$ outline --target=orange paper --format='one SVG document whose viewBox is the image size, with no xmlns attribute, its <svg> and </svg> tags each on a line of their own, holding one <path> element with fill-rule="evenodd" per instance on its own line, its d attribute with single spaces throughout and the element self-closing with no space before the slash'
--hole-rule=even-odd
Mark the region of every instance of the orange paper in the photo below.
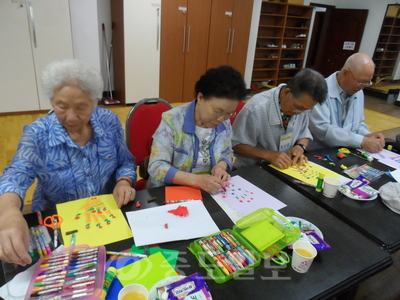
<svg viewBox="0 0 400 300">
<path fill-rule="evenodd" d="M 190 187 L 184 186 L 167 186 L 165 189 L 165 203 L 168 204 L 176 203 L 195 200 L 202 200 L 201 190 L 197 188 Z"/>
</svg>

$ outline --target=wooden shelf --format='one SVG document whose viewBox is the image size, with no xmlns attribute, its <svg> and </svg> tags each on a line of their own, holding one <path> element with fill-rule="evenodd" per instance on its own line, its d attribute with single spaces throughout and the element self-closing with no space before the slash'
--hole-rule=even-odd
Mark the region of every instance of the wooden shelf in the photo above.
<svg viewBox="0 0 400 300">
<path fill-rule="evenodd" d="M 393 71 L 399 54 L 400 46 L 399 48 L 400 40 L 400 19 L 393 16 L 393 12 L 395 15 L 397 12 L 393 5 L 388 5 L 388 8 L 386 12 L 386 17 L 384 18 L 380 33 L 377 41 L 374 54 L 372 58 L 376 66 L 375 72 L 373 80 L 374 82 L 378 77 L 387 76 L 393 76 Z"/>
<path fill-rule="evenodd" d="M 309 29 L 311 24 L 311 20 L 313 7 L 287 3 L 266 1 L 262 2 L 257 39 L 257 44 L 253 67 L 252 82 L 266 81 L 271 80 L 269 84 L 275 86 L 280 83 L 289 81 L 300 69 L 303 64 L 307 41 L 309 36 Z M 279 47 L 262 47 L 266 44 L 273 44 Z M 283 68 L 283 65 L 294 65 L 296 68 Z M 305 34 L 307 37 L 294 37 L 300 34 Z M 267 57 L 270 55 L 276 55 L 276 57 Z M 292 52 L 293 57 L 289 57 Z M 260 90 L 255 93 L 264 90 Z"/>
</svg>

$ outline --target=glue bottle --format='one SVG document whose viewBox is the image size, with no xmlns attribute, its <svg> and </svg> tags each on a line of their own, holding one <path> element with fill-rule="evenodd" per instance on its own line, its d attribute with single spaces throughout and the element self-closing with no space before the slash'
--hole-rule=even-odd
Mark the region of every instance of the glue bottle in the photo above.
<svg viewBox="0 0 400 300">
<path fill-rule="evenodd" d="M 104 300 L 106 296 L 111 284 L 115 277 L 117 272 L 116 268 L 112 267 L 109 267 L 106 272 L 105 274 L 103 288 L 102 294 L 100 298 L 102 300 Z"/>
<path fill-rule="evenodd" d="M 319 174 L 318 179 L 316 187 L 316 191 L 319 192 L 323 191 L 322 190 L 323 183 L 325 175 L 326 174 L 320 173 Z"/>
<path fill-rule="evenodd" d="M 361 152 L 361 156 L 363 157 L 370 162 L 373 161 L 373 157 L 369 155 L 369 154 L 365 152 Z"/>
</svg>

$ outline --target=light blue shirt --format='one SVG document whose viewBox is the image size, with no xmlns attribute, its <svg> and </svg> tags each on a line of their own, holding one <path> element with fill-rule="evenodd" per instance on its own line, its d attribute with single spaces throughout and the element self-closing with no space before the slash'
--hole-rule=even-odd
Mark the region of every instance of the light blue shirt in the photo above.
<svg viewBox="0 0 400 300">
<path fill-rule="evenodd" d="M 343 91 L 337 81 L 337 72 L 329 76 L 326 80 L 328 88 L 328 93 L 326 101 L 322 104 L 315 105 L 310 114 L 309 128 L 313 136 L 313 141 L 308 145 L 308 150 L 315 150 L 325 148 L 336 147 L 341 146 L 353 148 L 357 148 L 361 145 L 364 135 L 369 134 L 368 126 L 364 123 L 364 95 L 362 89 L 351 96 L 349 102 L 344 106 L 341 99 L 340 93 Z"/>
<path fill-rule="evenodd" d="M 40 211 L 53 207 L 55 204 L 92 196 L 108 193 L 112 193 L 115 183 L 115 179 L 124 176 L 131 178 L 135 184 L 136 178 L 136 170 L 135 159 L 126 146 L 122 127 L 117 115 L 106 109 L 97 108 L 93 111 L 90 121 L 93 131 L 93 138 L 83 147 L 79 147 L 70 137 L 65 129 L 58 121 L 54 113 L 39 119 L 30 125 L 25 126 L 18 148 L 10 166 L 6 167 L 3 174 L 0 178 L 0 195 L 7 192 L 12 192 L 18 194 L 20 198 L 24 199 L 26 191 L 36 178 L 39 180 L 32 201 L 32 211 Z"/>
</svg>

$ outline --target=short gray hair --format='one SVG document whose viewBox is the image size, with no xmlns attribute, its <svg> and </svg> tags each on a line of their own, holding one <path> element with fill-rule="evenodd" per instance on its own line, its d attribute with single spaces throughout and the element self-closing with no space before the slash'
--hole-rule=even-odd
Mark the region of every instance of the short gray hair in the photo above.
<svg viewBox="0 0 400 300">
<path fill-rule="evenodd" d="M 69 85 L 74 85 L 80 87 L 85 92 L 89 93 L 91 98 L 95 103 L 102 98 L 104 83 L 99 71 L 95 68 L 77 59 L 64 59 L 51 62 L 44 70 L 42 76 L 42 88 L 45 95 L 51 100 L 53 99 L 54 91 L 58 88 Z"/>
<path fill-rule="evenodd" d="M 321 104 L 326 100 L 328 90 L 326 81 L 324 77 L 318 72 L 312 69 L 306 68 L 298 72 L 287 84 L 286 88 L 290 88 L 292 93 L 293 97 L 299 99 L 305 94 L 307 94 L 312 97 L 313 100 Z"/>
</svg>

